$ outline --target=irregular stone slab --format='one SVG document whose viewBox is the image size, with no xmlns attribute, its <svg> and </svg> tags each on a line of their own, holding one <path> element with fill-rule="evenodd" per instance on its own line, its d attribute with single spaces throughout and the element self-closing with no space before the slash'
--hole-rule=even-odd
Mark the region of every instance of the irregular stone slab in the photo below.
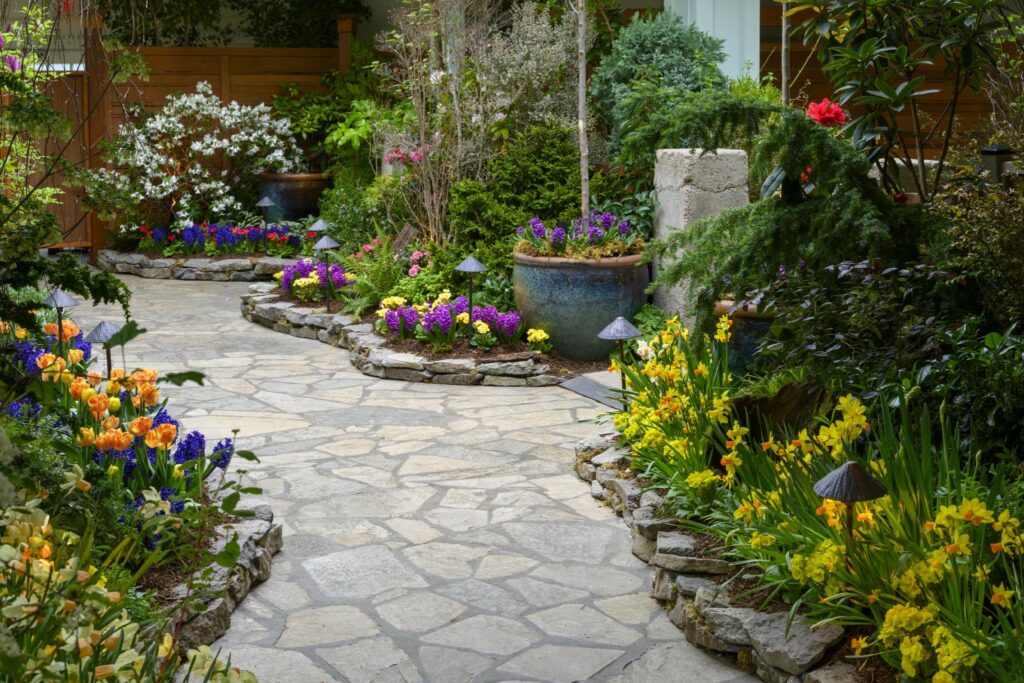
<svg viewBox="0 0 1024 683">
<path fill-rule="evenodd" d="M 326 596 L 337 598 L 368 598 L 395 588 L 421 588 L 429 585 L 422 577 L 413 573 L 397 560 L 393 552 L 385 546 L 371 545 L 339 552 L 305 561 L 302 565 Z"/>
<path fill-rule="evenodd" d="M 628 461 L 629 455 L 629 449 L 613 447 L 607 449 L 592 457 L 590 460 L 594 465 L 608 467 L 616 467 Z"/>
<path fill-rule="evenodd" d="M 369 358 L 370 363 L 388 368 L 396 368 L 416 370 L 423 370 L 425 361 L 422 357 L 411 354 L 394 352 L 386 349 L 378 348 L 370 351 Z"/>
<path fill-rule="evenodd" d="M 755 673 L 760 680 L 764 683 L 801 683 L 800 677 L 792 675 L 787 672 L 769 665 L 758 652 L 754 651 L 750 655 L 755 668 Z"/>
<path fill-rule="evenodd" d="M 824 657 L 825 652 L 841 640 L 844 634 L 843 628 L 833 623 L 815 627 L 806 619 L 799 616 L 794 619 L 787 632 L 788 612 L 770 614 L 757 614 L 749 619 L 745 626 L 753 649 L 762 657 L 766 664 L 796 675 L 802 674 Z"/>
<path fill-rule="evenodd" d="M 514 362 L 484 362 L 479 365 L 479 373 L 486 375 L 495 375 L 519 377 L 526 377 L 534 373 L 535 366 L 534 361 L 531 359 L 527 360 Z"/>
<path fill-rule="evenodd" d="M 710 607 L 730 607 L 731 605 L 724 589 L 717 585 L 713 585 L 706 588 L 698 587 L 694 595 L 694 603 L 698 612 L 702 612 Z"/>
<path fill-rule="evenodd" d="M 634 535 L 638 534 L 652 541 L 656 540 L 659 533 L 665 531 L 672 531 L 677 529 L 678 525 L 677 521 L 672 518 L 654 518 L 654 508 L 647 506 L 642 506 L 633 511 L 632 522 L 632 528 Z"/>
<path fill-rule="evenodd" d="M 580 604 L 567 604 L 529 615 L 528 619 L 544 632 L 553 636 L 567 638 L 583 642 L 622 646 L 627 646 L 640 639 L 642 634 L 623 625 L 598 611 Z"/>
<path fill-rule="evenodd" d="M 664 502 L 664 496 L 656 491 L 650 490 L 644 492 L 641 497 L 640 506 L 655 509 L 659 508 Z"/>
<path fill-rule="evenodd" d="M 853 683 L 859 680 L 859 676 L 857 668 L 853 665 L 845 662 L 838 661 L 834 661 L 822 667 L 806 673 L 802 679 L 802 683 Z"/>
<path fill-rule="evenodd" d="M 702 622 L 697 609 L 692 601 L 680 598 L 669 615 L 669 619 L 683 630 L 684 635 L 689 643 L 702 648 L 719 652 L 734 653 L 741 651 L 741 646 L 721 639 L 715 636 L 706 625 Z"/>
<path fill-rule="evenodd" d="M 322 658 L 336 670 L 351 681 L 372 681 L 376 683 L 418 683 L 421 679 L 415 665 L 409 658 L 390 638 L 381 637 L 362 641 L 349 645 L 326 649 L 317 649 L 316 654 Z"/>
<path fill-rule="evenodd" d="M 728 642 L 743 646 L 750 644 L 749 637 L 746 631 L 745 622 L 757 613 L 755 610 L 747 608 L 733 608 L 709 607 L 702 612 L 702 616 L 706 625 L 715 636 Z"/>
<path fill-rule="evenodd" d="M 622 655 L 624 651 L 612 649 L 576 647 L 546 644 L 522 653 L 499 667 L 499 671 L 511 674 L 527 676 L 554 683 L 571 683 L 588 680 Z"/>
<path fill-rule="evenodd" d="M 511 522 L 501 525 L 518 545 L 530 551 L 538 553 L 553 561 L 576 561 L 598 565 L 603 559 L 606 546 L 614 531 L 604 524 L 562 523 L 531 523 Z"/>
<path fill-rule="evenodd" d="M 679 641 L 668 644 L 657 645 L 646 651 L 643 655 L 626 666 L 622 674 L 609 679 L 609 683 L 667 683 L 671 682 L 688 683 L 748 683 L 748 679 L 740 677 L 740 673 L 731 665 L 710 654 L 703 652 L 692 646 Z M 749 683 L 756 683 L 750 678 Z"/>
<path fill-rule="evenodd" d="M 262 257 L 257 260 L 254 266 L 254 270 L 257 275 L 268 276 L 272 276 L 279 272 L 283 271 L 286 266 L 296 263 L 296 259 L 292 259 L 273 257 Z"/>
<path fill-rule="evenodd" d="M 377 611 L 381 618 L 398 630 L 420 633 L 432 630 L 450 623 L 466 611 L 466 607 L 455 601 L 430 592 L 414 592 L 376 606 Z"/>
<path fill-rule="evenodd" d="M 474 576 L 478 579 L 483 580 L 501 578 L 528 571 L 538 565 L 537 561 L 527 557 L 516 555 L 491 554 L 481 560 Z"/>
<path fill-rule="evenodd" d="M 469 374 L 440 374 L 436 375 L 431 379 L 432 383 L 438 384 L 466 386 L 478 384 L 482 381 L 483 376 L 475 373 Z"/>
<path fill-rule="evenodd" d="M 479 615 L 454 624 L 425 635 L 421 638 L 423 642 L 460 648 L 481 653 L 507 656 L 524 649 L 541 638 L 537 633 L 517 621 L 499 616 Z"/>
<path fill-rule="evenodd" d="M 440 360 L 430 361 L 424 364 L 423 368 L 432 373 L 447 374 L 472 373 L 476 367 L 476 363 L 471 359 L 444 359 Z"/>
<path fill-rule="evenodd" d="M 293 303 L 276 301 L 277 302 L 263 303 L 257 304 L 254 310 L 254 314 L 259 317 L 272 322 L 277 322 L 283 317 L 285 310 L 294 307 Z"/>
<path fill-rule="evenodd" d="M 583 461 L 579 461 L 576 466 L 576 473 L 579 478 L 586 482 L 590 482 L 594 480 L 596 475 L 596 467 L 590 463 Z"/>
<path fill-rule="evenodd" d="M 617 438 L 617 433 L 609 433 L 594 436 L 590 436 L 578 442 L 575 448 L 575 454 L 577 459 L 591 460 L 594 456 L 611 448 L 615 445 Z"/>
<path fill-rule="evenodd" d="M 375 622 L 357 608 L 349 605 L 336 605 L 295 612 L 289 615 L 283 632 L 276 642 L 276 647 L 288 648 L 305 647 L 378 635 L 380 631 Z"/>
<path fill-rule="evenodd" d="M 480 674 L 493 666 L 496 660 L 492 657 L 466 652 L 454 649 L 431 646 L 424 646 L 419 649 L 419 658 L 426 675 L 426 681 L 443 681 L 447 683 L 471 683 L 477 680 Z"/>
<path fill-rule="evenodd" d="M 474 573 L 470 564 L 488 552 L 487 548 L 439 542 L 431 542 L 407 548 L 403 551 L 410 561 L 426 573 L 435 575 L 445 579 L 452 579 L 469 578 Z"/>
<path fill-rule="evenodd" d="M 649 622 L 653 613 L 660 609 L 658 603 L 650 598 L 647 593 L 633 593 L 615 597 L 602 599 L 595 602 L 596 607 L 613 618 L 625 624 L 636 625 L 644 625 Z"/>
<path fill-rule="evenodd" d="M 632 508 L 638 507 L 642 491 L 640 487 L 633 479 L 623 479 L 617 477 L 608 481 L 607 485 L 618 497 L 621 502 Z"/>
<path fill-rule="evenodd" d="M 714 591 L 717 585 L 708 579 L 698 576 L 678 575 L 675 580 L 675 591 L 677 595 L 689 598 L 695 597 L 698 590 L 702 589 Z"/>
<path fill-rule="evenodd" d="M 657 551 L 650 561 L 653 565 L 681 573 L 693 573 L 722 574 L 727 573 L 731 570 L 731 566 L 728 562 L 721 560 L 696 556 L 696 540 L 688 534 L 676 531 L 660 531 L 657 536 Z"/>
<path fill-rule="evenodd" d="M 596 499 L 602 501 L 608 500 L 609 492 L 599 481 L 595 480 L 591 482 L 591 495 Z"/>
<path fill-rule="evenodd" d="M 385 368 L 384 376 L 388 379 L 418 383 L 428 381 L 432 376 L 429 372 L 401 368 Z"/>
<path fill-rule="evenodd" d="M 575 564 L 566 564 L 562 565 L 543 565 L 531 572 L 532 576 L 559 583 L 584 590 L 596 596 L 607 597 L 619 596 L 636 592 L 643 587 L 644 579 L 636 574 L 607 566 L 590 566 Z"/>
<path fill-rule="evenodd" d="M 674 580 L 676 575 L 673 572 L 658 568 L 655 573 L 654 579 L 652 584 L 651 597 L 660 601 L 668 601 L 673 598 Z"/>
<path fill-rule="evenodd" d="M 279 683 L 317 683 L 340 680 L 335 676 L 327 673 L 314 664 L 307 656 L 297 652 L 274 648 L 252 647 L 231 648 L 231 664 L 244 670 L 257 671 L 261 680 Z"/>
<path fill-rule="evenodd" d="M 511 387 L 526 386 L 527 382 L 526 378 L 495 375 L 485 375 L 482 382 L 482 386 Z"/>
<path fill-rule="evenodd" d="M 223 259 L 221 260 L 211 261 L 204 269 L 213 273 L 220 273 L 236 271 L 249 270 L 253 270 L 253 263 L 247 259 Z"/>
<path fill-rule="evenodd" d="M 654 555 L 656 550 L 656 543 L 643 535 L 634 532 L 632 537 L 631 546 L 631 550 L 634 555 L 645 562 L 649 562 Z"/>
<path fill-rule="evenodd" d="M 534 387 L 543 387 L 561 385 L 565 380 L 565 378 L 546 374 L 541 374 L 528 377 L 527 380 L 527 386 Z"/>
<path fill-rule="evenodd" d="M 520 577 L 508 580 L 507 584 L 520 594 L 530 604 L 536 607 L 546 607 L 586 599 L 589 594 L 583 591 L 541 581 L 528 577 Z"/>
</svg>

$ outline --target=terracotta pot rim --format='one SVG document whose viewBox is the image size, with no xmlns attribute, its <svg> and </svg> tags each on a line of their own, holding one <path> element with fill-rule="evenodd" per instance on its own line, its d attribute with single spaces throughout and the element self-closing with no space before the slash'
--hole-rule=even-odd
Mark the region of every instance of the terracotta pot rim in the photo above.
<svg viewBox="0 0 1024 683">
<path fill-rule="evenodd" d="M 748 302 L 740 303 L 736 310 L 730 310 L 737 305 L 735 301 L 731 300 L 721 300 L 716 302 L 713 308 L 713 314 L 716 316 L 727 315 L 733 318 L 770 321 L 775 319 L 776 316 L 770 313 L 759 312 L 756 306 Z"/>
<path fill-rule="evenodd" d="M 596 259 L 578 259 L 562 257 L 535 256 L 517 253 L 513 253 L 513 261 L 526 265 L 549 266 L 576 266 L 599 267 L 633 267 L 643 262 L 644 254 L 635 254 L 631 255 Z"/>
<path fill-rule="evenodd" d="M 258 174 L 258 179 L 273 180 L 293 180 L 297 181 L 320 180 L 326 180 L 329 174 L 325 172 L 307 173 L 271 173 L 267 172 Z"/>
</svg>

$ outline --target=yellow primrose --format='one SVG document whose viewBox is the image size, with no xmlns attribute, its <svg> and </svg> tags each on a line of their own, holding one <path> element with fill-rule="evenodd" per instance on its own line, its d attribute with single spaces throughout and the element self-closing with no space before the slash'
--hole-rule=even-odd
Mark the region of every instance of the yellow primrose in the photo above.
<svg viewBox="0 0 1024 683">
<path fill-rule="evenodd" d="M 468 325 L 469 321 L 469 316 L 468 312 L 457 314 L 456 319 L 457 323 L 464 325 Z"/>
<path fill-rule="evenodd" d="M 485 335 L 490 333 L 490 327 L 484 320 L 478 320 L 473 322 L 473 328 L 478 334 Z"/>
<path fill-rule="evenodd" d="M 991 599 L 992 604 L 999 606 L 1006 609 L 1010 608 L 1011 600 L 1015 593 L 1015 591 L 1007 589 L 1003 583 L 1001 583 L 993 588 L 993 593 Z"/>
</svg>

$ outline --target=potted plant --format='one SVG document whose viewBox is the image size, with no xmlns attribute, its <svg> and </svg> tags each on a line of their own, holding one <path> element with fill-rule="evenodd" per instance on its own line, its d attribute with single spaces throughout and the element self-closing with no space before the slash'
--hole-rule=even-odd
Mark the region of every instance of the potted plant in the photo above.
<svg viewBox="0 0 1024 683">
<path fill-rule="evenodd" d="M 645 290 L 649 281 L 648 269 L 643 260 L 645 243 L 639 229 L 610 213 L 591 212 L 587 219 L 578 219 L 569 227 L 560 225 L 549 229 L 536 217 L 517 231 L 519 238 L 513 253 L 513 281 L 516 304 L 528 327 L 545 330 L 550 336 L 550 342 L 558 353 L 575 360 L 588 361 L 607 358 L 613 344 L 598 339 L 597 334 L 618 316 L 632 318 L 646 302 Z"/>
<path fill-rule="evenodd" d="M 319 199 L 329 184 L 329 175 L 323 172 L 283 173 L 264 172 L 259 175 L 259 195 L 273 201 L 275 208 L 268 213 L 268 218 L 273 220 L 296 221 L 309 216 L 319 215 Z"/>
</svg>

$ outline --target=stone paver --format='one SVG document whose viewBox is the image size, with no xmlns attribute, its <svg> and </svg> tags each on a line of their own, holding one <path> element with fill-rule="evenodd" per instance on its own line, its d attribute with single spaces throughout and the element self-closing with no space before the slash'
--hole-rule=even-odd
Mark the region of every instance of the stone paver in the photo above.
<svg viewBox="0 0 1024 683">
<path fill-rule="evenodd" d="M 347 681 L 455 683 L 474 681 L 668 681 L 712 683 L 753 680 L 715 657 L 691 647 L 646 594 L 652 574 L 647 566 L 630 554 L 628 529 L 572 475 L 575 442 L 599 431 L 590 420 L 607 409 L 561 388 L 468 387 L 414 384 L 364 377 L 349 364 L 347 352 L 269 331 L 241 320 L 236 303 L 246 284 L 126 279 L 134 291 L 133 314 L 148 333 L 127 347 L 127 364 L 168 371 L 202 370 L 207 386 L 162 387 L 185 429 L 202 429 L 211 443 L 239 429 L 238 445 L 256 452 L 261 463 L 236 463 L 247 483 L 264 489 L 251 503 L 269 503 L 285 530 L 284 550 L 275 558 L 271 580 L 257 587 L 240 606 L 230 631 L 213 646 L 232 653 L 232 662 L 256 672 L 264 683 Z M 75 320 L 88 331 L 101 318 L 117 320 L 114 309 L 75 309 Z"/>
</svg>

